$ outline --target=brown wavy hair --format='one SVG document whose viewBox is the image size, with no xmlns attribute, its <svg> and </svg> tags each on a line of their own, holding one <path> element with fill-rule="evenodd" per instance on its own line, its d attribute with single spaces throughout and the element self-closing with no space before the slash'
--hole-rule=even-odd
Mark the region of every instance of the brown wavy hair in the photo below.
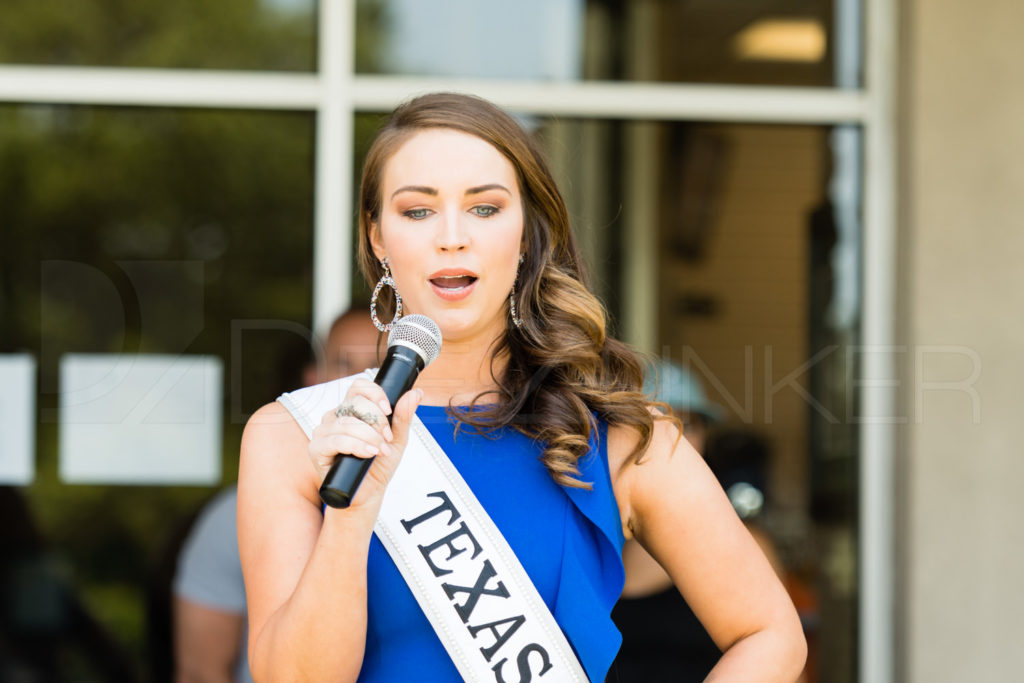
<svg viewBox="0 0 1024 683">
<path fill-rule="evenodd" d="M 362 175 L 359 220 L 359 264 L 371 287 L 384 273 L 369 243 L 370 231 L 379 220 L 382 204 L 382 174 L 387 161 L 407 139 L 423 129 L 444 128 L 461 131 L 487 141 L 513 164 L 520 187 L 524 213 L 523 254 L 515 290 L 516 308 L 523 325 L 516 327 L 509 316 L 507 326 L 492 355 L 492 376 L 497 386 L 497 402 L 490 398 L 495 392 L 478 395 L 468 409 L 450 408 L 460 421 L 486 431 L 509 426 L 546 444 L 541 458 L 555 481 L 563 485 L 590 488 L 578 479 L 578 460 L 588 453 L 596 419 L 634 429 L 640 438 L 629 460 L 637 461 L 650 443 L 654 418 L 642 393 L 643 367 L 636 354 L 624 344 L 606 335 L 607 315 L 602 303 L 587 289 L 583 264 L 575 245 L 565 204 L 538 146 L 512 117 L 486 100 L 464 94 L 438 93 L 418 97 L 399 106 L 388 118 L 368 151 Z M 377 305 L 384 320 L 393 315 L 394 301 L 389 288 L 384 289 Z M 495 376 L 493 358 L 508 358 L 500 377 Z"/>
</svg>

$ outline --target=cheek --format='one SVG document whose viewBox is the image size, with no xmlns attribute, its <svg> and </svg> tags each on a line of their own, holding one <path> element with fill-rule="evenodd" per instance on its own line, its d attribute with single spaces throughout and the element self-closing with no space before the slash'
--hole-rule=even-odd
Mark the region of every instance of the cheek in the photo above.
<svg viewBox="0 0 1024 683">
<path fill-rule="evenodd" d="M 511 229 L 502 232 L 500 236 L 496 236 L 491 245 L 490 256 L 494 269 L 501 272 L 502 280 L 507 280 L 510 287 L 517 274 L 520 254 L 523 252 L 521 223 Z"/>
<path fill-rule="evenodd" d="M 508 216 L 509 221 L 501 232 L 501 240 L 504 248 L 508 251 L 515 252 L 517 260 L 519 255 L 524 249 L 525 220 L 523 210 L 521 209 Z"/>
<path fill-rule="evenodd" d="M 380 226 L 377 256 L 379 260 L 386 256 L 389 262 L 391 275 L 399 292 L 405 296 L 404 292 L 410 291 L 410 284 L 406 281 L 410 270 L 410 266 L 416 263 L 416 253 L 422 253 L 422 248 L 412 243 L 408 236 L 403 236 L 384 222 Z"/>
<path fill-rule="evenodd" d="M 424 245 L 423 240 L 423 231 L 403 230 L 399 227 L 385 223 L 381 223 L 379 244 L 381 249 L 381 256 L 386 255 L 393 266 L 417 262 L 423 254 Z"/>
</svg>

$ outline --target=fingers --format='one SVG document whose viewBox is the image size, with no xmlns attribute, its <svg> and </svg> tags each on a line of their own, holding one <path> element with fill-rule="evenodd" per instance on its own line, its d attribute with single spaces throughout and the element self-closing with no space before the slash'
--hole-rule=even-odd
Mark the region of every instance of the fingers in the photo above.
<svg viewBox="0 0 1024 683">
<path fill-rule="evenodd" d="M 412 389 L 400 398 L 394 410 L 392 421 L 392 427 L 394 434 L 392 445 L 400 450 L 404 449 L 407 442 L 411 423 L 416 410 L 423 396 L 423 391 L 419 389 Z"/>
<path fill-rule="evenodd" d="M 387 413 L 391 413 L 390 406 L 386 414 L 379 404 L 375 403 L 370 399 L 361 395 L 348 396 L 338 407 L 323 416 L 323 422 L 335 422 L 343 423 L 347 417 L 362 422 L 377 430 L 389 441 L 393 438 L 392 431 L 388 423 Z"/>
<path fill-rule="evenodd" d="M 394 474 L 403 456 L 411 424 L 417 407 L 423 395 L 421 390 L 413 389 L 403 396 L 397 403 L 392 420 L 395 438 L 382 449 L 381 455 L 375 459 L 350 507 L 357 506 L 368 501 L 379 501 L 380 497 Z"/>
<path fill-rule="evenodd" d="M 377 384 L 356 380 L 341 405 L 324 414 L 320 425 L 315 428 L 309 446 L 309 454 L 322 480 L 339 454 L 348 454 L 363 458 L 376 458 L 360 488 L 359 500 L 376 500 L 382 493 L 399 462 L 408 439 L 410 426 L 423 393 L 419 388 L 407 392 L 398 402 L 393 412 L 382 389 Z M 388 414 L 392 415 L 392 425 L 388 425 Z"/>
<path fill-rule="evenodd" d="M 367 380 L 356 380 L 351 387 L 348 393 L 347 397 L 360 396 L 377 405 L 384 416 L 391 414 L 392 408 L 383 389 L 375 383 Z"/>
<path fill-rule="evenodd" d="M 363 457 L 371 457 L 377 455 L 388 442 L 385 436 L 377 429 L 354 417 L 345 416 L 336 420 L 322 424 L 314 430 L 314 437 L 317 442 L 317 446 L 325 452 L 335 449 L 334 453 L 347 453 Z"/>
<path fill-rule="evenodd" d="M 392 412 L 383 390 L 376 384 L 363 380 L 355 380 L 349 390 L 342 404 L 324 414 L 320 424 L 314 429 L 308 451 L 314 465 L 321 477 L 325 475 L 339 454 L 348 454 L 363 458 L 375 457 L 386 451 L 388 443 L 395 438 L 386 418 Z"/>
<path fill-rule="evenodd" d="M 308 453 L 321 479 L 325 476 L 339 454 L 347 454 L 362 458 L 370 458 L 378 456 L 386 447 L 386 441 L 378 431 L 354 418 L 346 417 L 341 421 L 325 422 L 314 429 L 313 436 L 308 445 Z"/>
</svg>

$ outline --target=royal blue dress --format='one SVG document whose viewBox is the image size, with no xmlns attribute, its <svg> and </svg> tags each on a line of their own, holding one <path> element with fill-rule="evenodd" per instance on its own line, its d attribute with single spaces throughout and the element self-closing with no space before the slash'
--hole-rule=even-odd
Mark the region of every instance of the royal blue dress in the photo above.
<svg viewBox="0 0 1024 683">
<path fill-rule="evenodd" d="M 444 407 L 422 406 L 416 411 L 501 531 L 573 647 L 591 681 L 603 682 L 622 639 L 609 616 L 624 583 L 621 549 L 624 540 L 606 458 L 606 427 L 602 422 L 591 439 L 592 451 L 579 462 L 580 479 L 592 484 L 593 490 L 562 487 L 555 483 L 539 458 L 541 445 L 509 428 L 485 435 L 466 425 L 456 433 L 455 423 Z M 368 618 L 366 648 L 359 680 L 369 682 L 422 681 L 462 681 L 459 673 L 384 547 L 374 536 L 368 553 Z"/>
</svg>

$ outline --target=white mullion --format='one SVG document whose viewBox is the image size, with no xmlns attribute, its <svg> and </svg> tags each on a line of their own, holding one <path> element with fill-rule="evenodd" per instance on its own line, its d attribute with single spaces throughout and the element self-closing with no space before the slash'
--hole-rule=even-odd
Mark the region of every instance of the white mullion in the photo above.
<svg viewBox="0 0 1024 683">
<path fill-rule="evenodd" d="M 0 67 L 0 101 L 157 106 L 215 106 L 219 108 L 313 110 L 326 103 L 327 93 L 351 90 L 349 106 L 360 111 L 388 111 L 412 94 L 442 90 L 472 91 L 518 112 L 579 118 L 731 121 L 757 123 L 860 123 L 866 118 L 866 98 L 861 91 L 823 88 L 766 87 L 647 83 L 570 82 L 552 83 L 379 76 L 351 76 L 351 50 L 336 40 L 334 45 L 322 45 L 322 74 L 285 74 L 194 70 L 40 67 Z M 334 52 L 350 70 L 332 85 L 326 84 Z M 321 10 L 326 15 L 343 14 L 348 3 L 324 2 Z M 352 17 L 344 17 L 340 22 L 352 25 Z M 327 35 L 328 26 L 322 23 L 322 35 Z"/>
<path fill-rule="evenodd" d="M 12 102 L 125 106 L 213 107 L 228 108 L 314 110 L 320 102 L 320 80 L 316 74 L 132 68 L 21 66 L 0 66 L 0 102 Z"/>
<path fill-rule="evenodd" d="M 355 0 L 324 0 L 319 3 L 319 67 L 322 89 L 317 119 L 316 150 L 313 300 L 313 329 L 325 334 L 332 320 L 350 304 L 353 256 L 351 248 L 351 200 L 354 113 L 351 100 L 351 84 L 354 70 Z"/>
<path fill-rule="evenodd" d="M 860 123 L 866 118 L 867 102 L 863 91 L 800 87 L 725 86 L 690 84 L 576 81 L 552 82 L 357 75 L 353 82 L 353 98 L 355 109 L 362 111 L 388 111 L 409 97 L 427 92 L 450 91 L 474 93 L 512 110 L 523 113 L 585 118 L 730 121 L 735 122 L 813 124 Z"/>
<path fill-rule="evenodd" d="M 894 679 L 895 484 L 896 363 L 894 358 L 897 236 L 896 213 L 896 70 L 897 11 L 893 0 L 866 0 L 866 89 L 869 95 L 865 133 L 865 156 L 863 318 L 861 380 L 860 415 L 864 416 L 860 444 L 860 519 L 859 677 L 863 683 L 889 683 Z"/>
<path fill-rule="evenodd" d="M 334 91 L 358 111 L 387 111 L 413 94 L 445 90 L 473 92 L 519 112 L 576 117 L 663 120 L 712 120 L 763 123 L 860 123 L 866 118 L 867 100 L 861 91 L 818 88 L 766 87 L 616 82 L 543 82 L 351 75 L 352 55 L 342 40 L 321 45 L 321 73 L 317 74 L 95 67 L 0 66 L 0 101 L 17 102 L 138 106 L 182 106 L 272 109 L 318 109 Z M 345 13 L 348 3 L 324 2 L 320 11 L 326 16 Z M 349 68 L 328 85 L 332 68 L 341 72 L 343 63 Z M 351 16 L 329 21 L 333 24 L 353 24 Z M 322 36 L 330 30 L 327 23 L 322 23 Z"/>
<path fill-rule="evenodd" d="M 660 174 L 658 166 L 648 161 L 658 158 L 659 144 L 658 125 L 648 120 L 632 122 L 625 126 L 626 147 L 623 159 L 626 165 L 626 176 L 624 184 L 624 233 L 629 236 L 617 246 L 623 253 L 624 286 L 622 293 L 622 328 L 626 342 L 646 352 L 655 352 L 658 333 L 657 303 L 658 295 L 658 264 L 656 256 L 658 241 L 658 203 L 660 192 Z M 647 43 L 650 36 L 655 34 L 659 13 L 650 3 L 634 3 L 628 7 L 626 22 L 627 43 L 630 47 L 626 54 L 626 67 L 629 78 L 639 80 L 651 77 L 657 70 L 656 60 Z"/>
</svg>

